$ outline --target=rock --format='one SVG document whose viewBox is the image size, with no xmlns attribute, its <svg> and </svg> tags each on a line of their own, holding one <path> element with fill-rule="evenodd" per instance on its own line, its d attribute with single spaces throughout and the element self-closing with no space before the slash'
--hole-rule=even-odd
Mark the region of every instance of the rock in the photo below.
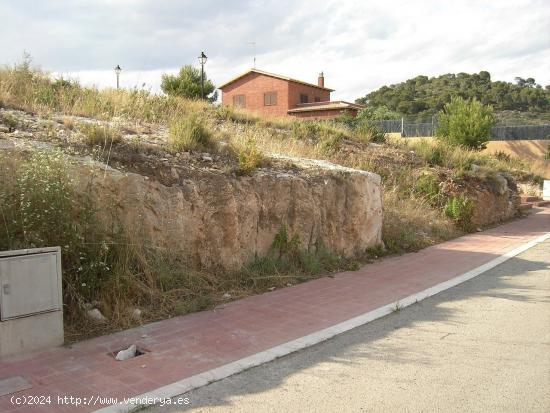
<svg viewBox="0 0 550 413">
<path fill-rule="evenodd" d="M 505 177 L 499 174 L 495 174 L 497 175 L 492 176 L 489 182 L 491 185 L 494 192 L 499 195 L 505 195 L 508 189 L 508 182 Z"/>
<path fill-rule="evenodd" d="M 137 349 L 137 345 L 133 344 L 131 346 L 124 350 L 119 351 L 116 356 L 115 359 L 119 361 L 122 361 L 130 359 L 135 357 Z"/>
<path fill-rule="evenodd" d="M 508 181 L 502 175 L 498 174 L 479 181 L 478 185 L 479 187 L 475 192 L 468 194 L 468 197 L 474 201 L 474 208 L 471 223 L 475 228 L 501 222 L 512 218 L 516 213 L 519 206 L 519 199 L 517 196 L 517 190 L 512 182 L 512 187 L 508 185 Z"/>
<path fill-rule="evenodd" d="M 268 291 L 273 291 L 277 288 L 275 287 L 270 287 L 269 286 Z"/>
<path fill-rule="evenodd" d="M 222 297 L 222 299 L 229 299 L 231 298 L 231 294 L 227 293 L 224 293 Z"/>
<path fill-rule="evenodd" d="M 470 170 L 471 168 L 471 171 L 475 173 L 479 171 L 480 170 L 480 166 L 475 164 L 472 164 Z"/>
<path fill-rule="evenodd" d="M 194 266 L 205 268 L 221 267 L 225 270 L 236 270 L 255 256 L 264 256 L 269 250 L 277 233 L 281 230 L 283 223 L 287 226 L 289 234 L 298 236 L 304 249 L 312 249 L 320 242 L 330 251 L 347 258 L 357 258 L 369 247 L 381 244 L 382 205 L 379 175 L 338 166 L 328 162 L 298 159 L 291 159 L 296 168 L 292 174 L 276 170 L 262 170 L 245 179 L 186 165 L 180 166 L 179 175 L 186 179 L 169 187 L 152 178 L 134 173 L 124 173 L 110 168 L 92 190 L 98 205 L 109 202 L 120 206 L 118 218 L 130 228 L 138 221 L 148 237 L 158 247 L 177 248 L 182 258 Z M 89 179 L 80 168 L 74 173 L 84 190 L 88 190 Z M 112 219 L 106 214 L 105 221 Z"/>
<path fill-rule="evenodd" d="M 87 311 L 86 313 L 88 317 L 94 321 L 102 323 L 107 321 L 106 317 L 96 308 L 94 308 L 92 309 Z"/>
<path fill-rule="evenodd" d="M 90 303 L 84 303 L 84 306 L 83 304 L 84 309 L 88 310 L 92 310 L 94 306 Z"/>
<path fill-rule="evenodd" d="M 231 176 L 221 171 L 208 170 L 182 162 L 178 167 L 179 181 L 166 186 L 155 177 L 122 171 L 98 162 L 94 163 L 101 171 L 101 179 L 94 179 L 92 188 L 90 178 L 97 170 L 76 162 L 71 164 L 71 174 L 79 191 L 86 192 L 98 207 L 99 217 L 108 227 L 114 225 L 132 229 L 139 223 L 141 233 L 151 244 L 160 248 L 168 248 L 192 266 L 206 269 L 217 268 L 227 271 L 237 270 L 256 256 L 262 257 L 268 253 L 276 235 L 285 225 L 289 234 L 299 238 L 301 248 L 312 250 L 320 244 L 333 253 L 351 260 L 361 256 L 366 249 L 381 244 L 382 214 L 381 177 L 369 172 L 347 168 L 323 161 L 277 156 L 281 161 L 295 165 L 291 173 L 277 168 L 264 168 L 245 178 Z M 164 171 L 170 176 L 171 172 L 168 166 Z M 112 210 L 108 205 L 117 205 Z"/>
<path fill-rule="evenodd" d="M 142 311 L 138 308 L 134 308 L 132 312 L 132 318 L 135 320 L 139 320 L 141 319 Z"/>
<path fill-rule="evenodd" d="M 202 156 L 202 160 L 205 161 L 212 162 L 213 160 L 212 156 L 211 156 L 208 154 L 203 154 Z"/>
</svg>

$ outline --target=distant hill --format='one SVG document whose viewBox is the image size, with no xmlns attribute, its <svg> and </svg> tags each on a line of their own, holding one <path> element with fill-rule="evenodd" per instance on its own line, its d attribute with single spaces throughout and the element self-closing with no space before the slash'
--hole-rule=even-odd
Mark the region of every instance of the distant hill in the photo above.
<svg viewBox="0 0 550 413">
<path fill-rule="evenodd" d="M 434 114 L 443 108 L 444 104 L 450 101 L 452 96 L 460 96 L 464 98 L 476 98 L 485 104 L 491 104 L 497 112 L 504 111 L 529 112 L 539 118 L 536 114 L 550 113 L 550 84 L 544 88 L 536 83 L 534 78 L 516 78 L 516 83 L 497 81 L 491 81 L 490 72 L 484 71 L 473 74 L 462 73 L 454 74 L 446 74 L 431 78 L 421 75 L 401 83 L 383 87 L 368 94 L 364 97 L 357 99 L 358 103 L 368 104 L 376 107 L 385 106 L 392 110 L 405 115 L 421 116 Z"/>
</svg>

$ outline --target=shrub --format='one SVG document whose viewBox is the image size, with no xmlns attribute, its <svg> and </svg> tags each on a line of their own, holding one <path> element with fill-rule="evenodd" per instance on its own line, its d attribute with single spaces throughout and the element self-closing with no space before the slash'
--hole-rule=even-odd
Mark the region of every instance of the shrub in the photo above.
<svg viewBox="0 0 550 413">
<path fill-rule="evenodd" d="M 210 132 L 207 129 L 201 117 L 196 113 L 192 113 L 184 117 L 174 117 L 171 121 L 169 127 L 169 144 L 172 151 L 177 152 L 189 150 L 206 150 L 212 146 L 212 140 Z"/>
<path fill-rule="evenodd" d="M 15 130 L 19 123 L 17 118 L 13 115 L 8 113 L 4 113 L 1 117 L 2 123 L 4 123 L 8 128 L 9 132 L 13 132 Z"/>
<path fill-rule="evenodd" d="M 261 151 L 258 149 L 256 144 L 252 140 L 248 140 L 243 147 L 238 149 L 238 167 L 236 172 L 238 176 L 249 175 L 255 170 L 262 165 L 264 161 L 264 157 Z"/>
<path fill-rule="evenodd" d="M 340 143 L 343 135 L 335 134 L 326 133 L 328 134 L 323 134 L 317 144 L 317 148 L 324 154 L 329 155 L 335 153 L 340 147 Z"/>
<path fill-rule="evenodd" d="M 434 176 L 429 174 L 423 174 L 416 179 L 412 184 L 413 185 L 412 189 L 414 194 L 420 195 L 426 199 L 431 206 L 438 206 L 441 195 L 438 179 Z"/>
<path fill-rule="evenodd" d="M 483 149 L 490 137 L 491 129 L 495 122 L 492 107 L 483 104 L 476 99 L 470 100 L 465 100 L 459 97 L 453 97 L 449 103 L 445 104 L 443 111 L 441 111 L 438 117 L 439 125 L 436 131 L 436 135 L 441 139 L 450 144 L 457 145 L 461 145 L 476 149 Z"/>
<path fill-rule="evenodd" d="M 321 132 L 321 128 L 319 124 L 315 121 L 311 121 L 295 120 L 291 125 L 291 137 L 298 140 L 306 139 L 317 140 Z"/>
<path fill-rule="evenodd" d="M 109 147 L 122 141 L 122 137 L 120 133 L 116 130 L 106 125 L 97 124 L 93 123 L 83 123 L 78 126 L 79 131 L 83 134 L 85 143 L 90 146 L 96 146 Z"/>
<path fill-rule="evenodd" d="M 361 121 L 354 126 L 353 133 L 359 140 L 364 142 L 385 143 L 386 141 L 386 133 L 373 121 Z"/>
<path fill-rule="evenodd" d="M 459 228 L 465 231 L 470 231 L 472 228 L 472 224 L 471 220 L 473 215 L 474 209 L 474 202 L 470 199 L 464 196 L 464 194 L 460 194 L 459 196 L 455 197 L 450 197 L 447 202 L 444 208 L 444 214 L 448 217 L 455 221 Z"/>
</svg>

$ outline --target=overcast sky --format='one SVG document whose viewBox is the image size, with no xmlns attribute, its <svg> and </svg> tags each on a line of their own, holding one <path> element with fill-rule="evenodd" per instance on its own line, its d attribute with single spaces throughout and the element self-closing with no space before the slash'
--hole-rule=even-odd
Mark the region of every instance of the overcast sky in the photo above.
<svg viewBox="0 0 550 413">
<path fill-rule="evenodd" d="M 397 83 L 420 74 L 431 76 L 447 73 L 489 71 L 493 79 L 511 81 L 517 76 L 534 78 L 542 85 L 550 84 L 550 0 L 441 1 L 437 0 L 402 1 L 398 0 L 263 0 L 255 1 L 233 0 L 220 1 L 208 0 L 97 0 L 93 1 L 63 0 L 0 0 L 0 64 L 12 64 L 20 60 L 24 50 L 32 55 L 34 63 L 45 70 L 78 78 L 83 83 L 102 87 L 115 85 L 114 65 L 119 64 L 123 69 L 121 83 L 123 87 L 145 86 L 158 91 L 161 73 L 175 71 L 183 64 L 198 64 L 197 57 L 202 50 L 208 55 L 207 74 L 218 85 L 252 67 L 254 48 L 249 42 L 256 42 L 257 68 L 316 83 L 317 73 L 324 70 L 326 86 L 336 89 L 332 99 L 353 100 L 385 84 Z"/>
</svg>

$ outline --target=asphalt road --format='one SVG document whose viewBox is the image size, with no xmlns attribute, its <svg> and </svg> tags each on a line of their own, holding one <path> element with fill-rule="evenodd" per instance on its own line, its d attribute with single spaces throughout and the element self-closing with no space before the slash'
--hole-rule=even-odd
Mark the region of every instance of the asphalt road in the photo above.
<svg viewBox="0 0 550 413">
<path fill-rule="evenodd" d="M 358 412 L 550 412 L 550 240 L 463 284 L 438 295 L 320 344 L 187 393 L 191 405 L 185 408 L 152 407 L 148 412 Z"/>
</svg>

